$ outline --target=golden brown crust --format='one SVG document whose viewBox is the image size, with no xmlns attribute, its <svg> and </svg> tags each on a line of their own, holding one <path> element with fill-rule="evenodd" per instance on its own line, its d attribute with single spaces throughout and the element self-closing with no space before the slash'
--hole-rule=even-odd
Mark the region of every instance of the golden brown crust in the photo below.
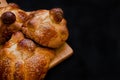
<svg viewBox="0 0 120 80">
<path fill-rule="evenodd" d="M 45 76 L 48 70 L 50 61 L 54 58 L 54 51 L 50 49 L 46 48 L 43 48 L 35 44 L 35 43 L 28 39 L 25 39 L 22 33 L 21 32 L 17 32 L 13 34 L 11 38 L 6 44 L 1 47 L 3 48 L 0 48 L 0 77 L 1 75 L 0 80 L 42 80 Z"/>
<path fill-rule="evenodd" d="M 62 21 L 63 17 L 63 12 L 61 8 L 54 8 L 49 11 L 50 15 L 50 16 L 55 23 L 60 23 Z"/>
<path fill-rule="evenodd" d="M 17 4 L 13 3 L 9 3 L 8 5 L 13 7 L 14 8 L 20 8 Z"/>
<path fill-rule="evenodd" d="M 66 25 L 66 21 L 62 16 L 63 13 L 62 13 L 61 9 L 59 9 L 55 8 L 57 9 L 47 10 L 40 10 L 32 12 L 29 16 L 29 19 L 23 24 L 22 31 L 25 35 L 38 43 L 43 46 L 49 47 L 51 48 L 55 48 L 59 47 L 67 40 L 68 36 L 68 31 Z"/>
<path fill-rule="evenodd" d="M 14 64 L 14 68 L 15 70 L 13 75 L 14 79 L 15 80 L 25 80 L 25 74 L 24 63 L 21 61 L 16 61 L 15 66 Z"/>
<path fill-rule="evenodd" d="M 0 7 L 0 44 L 2 44 L 2 46 L 0 46 L 0 80 L 43 80 L 48 70 L 50 62 L 54 58 L 55 54 L 54 53 L 54 49 L 50 49 L 53 48 L 57 48 L 61 46 L 67 39 L 69 34 L 66 25 L 66 21 L 63 17 L 63 13 L 62 9 L 58 8 L 54 8 L 50 10 L 39 10 L 31 12 L 26 12 L 20 9 L 19 10 L 19 6 L 13 3 L 11 3 L 3 7 Z M 31 39 L 26 39 L 23 34 L 23 32 L 26 36 L 27 37 Z M 34 41 L 39 44 L 36 44 L 32 41 Z M 42 47 L 40 46 L 41 44 L 42 46 Z M 48 47 L 50 48 L 45 48 Z M 12 34 L 12 38 L 11 36 Z"/>
<path fill-rule="evenodd" d="M 21 25 L 22 27 L 23 22 L 25 22 L 27 18 L 27 14 L 25 13 L 26 12 L 18 8 L 16 4 L 10 3 L 12 4 L 7 5 L 9 6 L 1 7 L 0 10 L 0 40 L 1 38 L 0 43 L 1 44 L 5 43 L 10 37 L 11 37 L 12 33 L 16 32 L 20 30 L 21 30 Z M 14 14 L 15 14 L 16 20 L 13 24 L 9 24 L 8 26 L 8 24 L 4 24 L 1 18 L 2 14 L 6 13 L 4 12 L 10 12 Z"/>
</svg>

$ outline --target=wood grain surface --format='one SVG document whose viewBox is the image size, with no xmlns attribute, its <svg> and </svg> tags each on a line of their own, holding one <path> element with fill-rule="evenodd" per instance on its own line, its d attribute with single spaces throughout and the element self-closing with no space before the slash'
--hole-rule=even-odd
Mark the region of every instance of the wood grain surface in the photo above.
<svg viewBox="0 0 120 80">
<path fill-rule="evenodd" d="M 73 53 L 73 51 L 71 47 L 66 43 L 64 45 L 57 49 L 56 50 L 56 55 L 52 62 L 50 63 L 49 67 L 50 69 L 57 65 L 66 59 L 70 57 Z"/>
</svg>

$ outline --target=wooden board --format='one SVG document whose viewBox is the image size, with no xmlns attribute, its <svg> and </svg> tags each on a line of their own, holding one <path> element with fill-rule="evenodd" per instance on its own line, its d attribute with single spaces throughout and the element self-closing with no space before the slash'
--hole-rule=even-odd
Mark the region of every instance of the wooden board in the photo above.
<svg viewBox="0 0 120 80">
<path fill-rule="evenodd" d="M 71 47 L 66 43 L 58 49 L 56 51 L 56 55 L 52 62 L 50 63 L 49 67 L 50 69 L 57 65 L 66 59 L 70 57 L 73 53 L 73 51 Z"/>
<path fill-rule="evenodd" d="M 71 47 L 66 43 L 58 49 L 56 49 L 56 53 L 55 57 L 52 61 L 49 66 L 49 70 L 50 69 L 57 65 L 72 55 L 73 51 Z M 0 7 L 7 6 L 9 4 L 5 1 L 7 0 L 0 0 Z"/>
</svg>

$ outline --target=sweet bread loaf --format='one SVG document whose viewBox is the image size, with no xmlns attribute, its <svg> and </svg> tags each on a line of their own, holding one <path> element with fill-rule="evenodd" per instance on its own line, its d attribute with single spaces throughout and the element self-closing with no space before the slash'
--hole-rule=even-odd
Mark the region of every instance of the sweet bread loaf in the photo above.
<svg viewBox="0 0 120 80">
<path fill-rule="evenodd" d="M 66 25 L 66 21 L 63 17 L 63 13 L 62 9 L 58 8 L 54 8 L 50 10 L 39 10 L 32 12 L 31 13 L 28 17 L 28 20 L 23 24 L 22 31 L 27 37 L 33 40 L 39 44 L 43 46 L 53 48 L 57 48 L 61 46 L 66 41 L 68 37 L 68 31 Z"/>
<path fill-rule="evenodd" d="M 58 8 L 54 8 L 50 10 L 40 10 L 28 12 L 25 11 L 20 9 L 19 6 L 13 3 L 9 3 L 11 4 L 5 4 L 5 6 L 1 5 L 0 6 L 0 80 L 43 80 L 49 68 L 50 62 L 54 59 L 56 50 L 62 45 L 63 45 L 68 38 L 69 35 L 68 30 L 66 26 L 67 23 L 63 16 L 63 12 L 62 9 Z"/>
<path fill-rule="evenodd" d="M 13 34 L 10 40 L 3 45 L 0 49 L 0 80 L 41 80 L 45 77 L 46 73 L 48 70 L 50 62 L 54 57 L 54 50 L 49 49 L 47 48 L 43 48 L 37 45 L 31 40 L 24 38 L 24 36 L 21 32 L 17 32 Z"/>
</svg>

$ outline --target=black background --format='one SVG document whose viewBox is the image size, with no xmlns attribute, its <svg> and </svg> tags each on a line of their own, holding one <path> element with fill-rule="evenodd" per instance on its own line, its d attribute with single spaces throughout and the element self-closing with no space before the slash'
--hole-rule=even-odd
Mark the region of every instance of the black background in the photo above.
<svg viewBox="0 0 120 80">
<path fill-rule="evenodd" d="M 68 0 L 70 1 L 64 0 L 8 0 L 8 2 L 14 2 L 18 4 L 21 8 L 28 11 L 40 9 L 50 9 L 55 7 L 59 7 L 63 9 L 64 13 L 64 17 L 65 17 L 68 23 L 67 24 L 69 32 L 69 38 L 67 42 L 73 49 L 74 50 L 74 54 L 69 58 L 63 62 L 52 69 L 48 71 L 48 73 L 46 76 L 45 80 L 120 80 L 120 31 L 120 0 Z"/>
</svg>

